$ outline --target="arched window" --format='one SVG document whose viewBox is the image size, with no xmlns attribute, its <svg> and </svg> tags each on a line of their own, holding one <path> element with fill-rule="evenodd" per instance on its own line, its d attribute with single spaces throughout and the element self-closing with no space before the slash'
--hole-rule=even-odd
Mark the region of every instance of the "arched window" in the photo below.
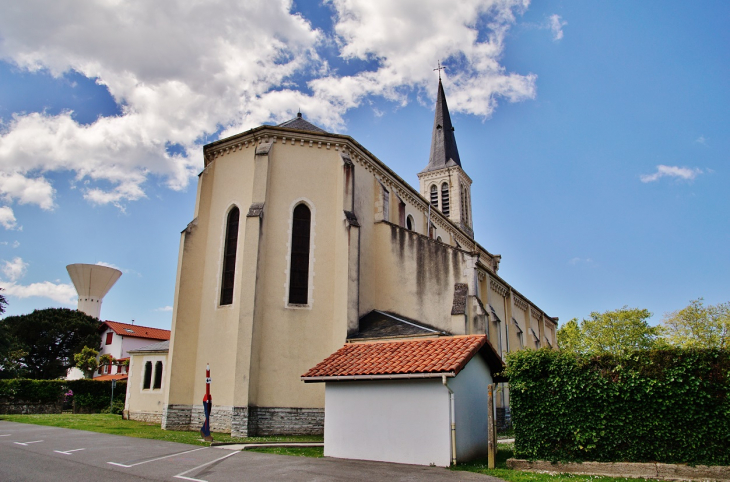
<svg viewBox="0 0 730 482">
<path fill-rule="evenodd" d="M 161 387 L 162 381 L 162 377 L 163 365 L 162 361 L 157 361 L 155 365 L 155 373 L 153 389 L 160 389 Z"/>
<path fill-rule="evenodd" d="M 436 186 L 437 185 L 432 185 L 430 189 L 430 202 L 432 207 L 437 208 L 438 208 L 438 190 Z"/>
<path fill-rule="evenodd" d="M 441 237 L 439 236 L 438 235 L 436 241 L 441 243 L 443 242 Z"/>
<path fill-rule="evenodd" d="M 441 187 L 441 199 L 442 211 L 445 216 L 449 216 L 450 209 L 449 200 L 449 190 L 448 183 L 444 182 Z"/>
<path fill-rule="evenodd" d="M 295 207 L 293 215 L 291 250 L 289 294 L 289 304 L 308 304 L 309 259 L 310 245 L 311 211 L 305 204 L 300 204 Z"/>
<path fill-rule="evenodd" d="M 406 228 L 409 230 L 413 231 L 414 229 L 414 221 L 411 215 L 408 215 L 406 219 Z"/>
<path fill-rule="evenodd" d="M 221 288 L 220 305 L 227 305 L 232 304 L 234 291 L 235 267 L 238 232 L 239 222 L 239 209 L 235 207 L 228 213 L 226 232 L 223 264 Z"/>
<path fill-rule="evenodd" d="M 143 384 L 143 389 L 150 389 L 151 385 L 152 371 L 152 362 L 149 361 L 145 363 L 144 371 Z"/>
</svg>

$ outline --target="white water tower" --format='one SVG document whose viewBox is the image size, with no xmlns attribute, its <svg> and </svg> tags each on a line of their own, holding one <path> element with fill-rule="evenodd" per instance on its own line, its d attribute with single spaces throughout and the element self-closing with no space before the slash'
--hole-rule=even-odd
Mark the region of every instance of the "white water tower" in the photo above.
<svg viewBox="0 0 730 482">
<path fill-rule="evenodd" d="M 69 264 L 66 268 L 78 294 L 78 310 L 83 312 L 92 317 L 100 318 L 101 305 L 104 297 L 123 273 L 119 270 L 105 266 L 90 264 Z"/>
</svg>

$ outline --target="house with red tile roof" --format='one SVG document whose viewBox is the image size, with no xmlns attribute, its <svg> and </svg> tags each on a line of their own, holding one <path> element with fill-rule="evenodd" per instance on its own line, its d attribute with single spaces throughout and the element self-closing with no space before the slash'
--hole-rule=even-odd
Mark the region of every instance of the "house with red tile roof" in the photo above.
<svg viewBox="0 0 730 482">
<path fill-rule="evenodd" d="M 128 369 L 124 362 L 129 360 L 129 352 L 158 341 L 169 341 L 172 331 L 162 329 L 112 321 L 103 321 L 98 329 L 101 336 L 101 344 L 99 352 L 99 358 L 103 355 L 110 355 L 115 362 L 111 365 L 100 366 L 94 374 L 94 379 L 100 379 L 107 375 L 123 375 L 126 380 Z"/>
<path fill-rule="evenodd" d="M 504 367 L 500 356 L 484 334 L 462 336 L 349 343 L 313 367 L 300 377 L 305 383 L 325 383 L 324 456 L 425 465 L 448 466 L 456 461 L 463 462 L 487 456 L 488 432 L 487 391 L 490 384 L 503 381 L 500 374 Z"/>
</svg>

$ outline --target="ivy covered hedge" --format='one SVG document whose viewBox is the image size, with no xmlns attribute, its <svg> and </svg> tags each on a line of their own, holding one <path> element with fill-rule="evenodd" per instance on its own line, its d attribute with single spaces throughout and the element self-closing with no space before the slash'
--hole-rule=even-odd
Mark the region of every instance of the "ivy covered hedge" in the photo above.
<svg viewBox="0 0 730 482">
<path fill-rule="evenodd" d="M 111 394 L 111 381 L 95 381 L 86 379 L 74 380 L 41 380 L 19 379 L 0 380 L 0 399 L 5 403 L 43 404 L 61 402 L 71 390 L 75 409 L 86 412 L 99 412 L 109 409 Z M 126 395 L 126 381 L 118 381 L 114 390 L 114 396 L 115 406 L 123 406 Z"/>
<path fill-rule="evenodd" d="M 506 373 L 510 378 L 511 409 L 515 433 L 515 457 L 556 461 L 606 461 L 682 463 L 730 466 L 730 352 L 721 350 L 669 349 L 643 351 L 622 357 L 606 355 L 589 357 L 546 349 L 515 351 L 508 356 Z"/>
</svg>

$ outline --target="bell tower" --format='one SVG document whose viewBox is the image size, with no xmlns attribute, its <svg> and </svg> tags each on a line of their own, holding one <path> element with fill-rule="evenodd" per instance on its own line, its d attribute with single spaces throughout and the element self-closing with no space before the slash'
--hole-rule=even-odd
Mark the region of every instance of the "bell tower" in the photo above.
<svg viewBox="0 0 730 482">
<path fill-rule="evenodd" d="M 438 209 L 446 216 L 473 237 L 471 198 L 470 192 L 472 181 L 462 168 L 442 83 L 440 77 L 437 96 L 429 162 L 425 169 L 418 174 L 421 194 L 431 202 L 432 208 Z"/>
</svg>

